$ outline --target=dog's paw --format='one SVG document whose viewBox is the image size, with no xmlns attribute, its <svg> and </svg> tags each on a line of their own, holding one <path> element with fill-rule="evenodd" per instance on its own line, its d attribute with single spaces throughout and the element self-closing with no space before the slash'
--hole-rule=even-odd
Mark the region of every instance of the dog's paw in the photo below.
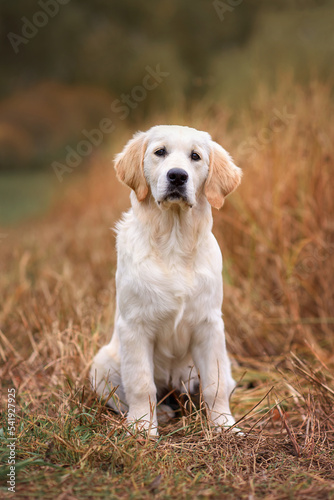
<svg viewBox="0 0 334 500">
<path fill-rule="evenodd" d="M 157 439 L 159 436 L 157 422 L 148 421 L 143 419 L 136 419 L 132 417 L 127 419 L 129 435 L 135 435 L 140 434 L 146 437 L 147 435 L 151 439 Z"/>
<path fill-rule="evenodd" d="M 175 413 L 170 406 L 162 404 L 157 407 L 157 413 L 158 421 L 162 423 L 166 423 L 173 418 L 174 418 L 175 414 Z"/>
<path fill-rule="evenodd" d="M 213 431 L 214 433 L 219 434 L 223 432 L 231 432 L 238 435 L 239 436 L 244 436 L 244 432 L 238 427 L 234 425 L 220 425 L 214 424 L 212 425 Z"/>
<path fill-rule="evenodd" d="M 229 431 L 235 433 L 236 433 L 240 436 L 244 435 L 240 428 L 235 425 L 235 420 L 231 414 L 222 414 L 213 420 L 211 420 L 211 424 L 213 428 L 214 432 L 219 433 L 223 431 Z"/>
</svg>

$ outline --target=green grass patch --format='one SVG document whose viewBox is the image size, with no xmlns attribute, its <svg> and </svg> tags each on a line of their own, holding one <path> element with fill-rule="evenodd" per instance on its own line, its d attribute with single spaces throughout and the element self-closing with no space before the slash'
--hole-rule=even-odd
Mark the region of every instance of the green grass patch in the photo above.
<svg viewBox="0 0 334 500">
<path fill-rule="evenodd" d="M 59 188 L 59 183 L 55 175 L 38 172 L 18 172 L 12 173 L 0 173 L 0 225 L 12 225 L 37 216 L 44 215 L 50 207 L 54 198 L 55 194 Z"/>
</svg>

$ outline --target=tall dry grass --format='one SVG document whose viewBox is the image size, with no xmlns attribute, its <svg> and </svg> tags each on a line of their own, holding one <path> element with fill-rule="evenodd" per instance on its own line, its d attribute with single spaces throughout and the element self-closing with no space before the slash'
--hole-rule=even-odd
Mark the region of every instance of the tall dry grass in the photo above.
<svg viewBox="0 0 334 500">
<path fill-rule="evenodd" d="M 223 467 L 228 498 L 246 498 L 250 491 L 262 498 L 317 498 L 317 491 L 329 499 L 333 477 L 334 385 L 334 296 L 334 201 L 333 192 L 334 124 L 328 118 L 334 113 L 330 87 L 317 82 L 305 89 L 289 82 L 273 95 L 263 88 L 254 98 L 251 109 L 236 117 L 231 110 L 221 109 L 218 104 L 208 115 L 199 104 L 186 118 L 159 116 L 142 125 L 144 129 L 155 123 L 178 122 L 205 129 L 230 151 L 244 171 L 242 186 L 228 200 L 222 210 L 214 213 L 214 229 L 224 256 L 224 312 L 229 350 L 234 360 L 234 373 L 239 385 L 232 398 L 232 408 L 247 436 L 243 438 L 210 436 L 199 413 L 188 415 L 162 428 L 163 440 L 153 449 L 122 436 L 124 422 L 95 402 L 87 380 L 89 364 L 95 352 L 109 338 L 113 324 L 114 305 L 115 241 L 111 228 L 128 204 L 128 191 L 117 182 L 109 159 L 94 157 L 88 177 L 67 184 L 62 201 L 43 219 L 9 231 L 0 244 L 0 348 L 2 389 L 15 386 L 17 393 L 17 420 L 19 457 L 41 456 L 55 464 L 80 464 L 81 470 L 91 471 L 105 460 L 117 471 L 121 464 L 125 487 L 118 494 L 132 491 L 134 498 L 146 498 L 156 487 L 145 488 L 160 469 L 156 488 L 170 493 L 170 497 L 186 497 L 183 485 L 188 484 L 191 494 L 209 488 L 213 495 L 223 495 L 217 486 L 222 477 L 215 467 Z M 92 406 L 98 409 L 92 418 L 100 428 L 84 441 L 66 431 L 69 418 L 82 419 Z M 52 426 L 51 441 L 30 437 L 38 419 Z M 205 473 L 202 477 L 190 466 L 195 457 L 203 457 Z M 110 156 L 120 150 L 132 131 L 111 147 Z M 22 472 L 22 485 L 29 474 L 37 473 L 31 463 Z M 57 482 L 48 469 L 43 477 L 53 488 Z M 176 469 L 181 470 L 180 483 L 175 490 L 172 486 Z M 136 494 L 131 486 L 137 474 L 141 482 Z M 176 448 L 184 450 L 184 461 L 175 458 Z M 266 490 L 267 474 L 271 474 L 271 491 Z M 183 477 L 194 477 L 193 489 Z M 203 454 L 217 458 L 209 464 Z M 145 465 L 149 480 L 145 478 L 141 463 Z M 99 480 L 109 482 L 100 470 Z M 86 488 L 97 487 L 92 479 Z M 154 457 L 164 454 L 164 463 Z M 25 483 L 20 490 L 24 499 Z M 93 425 L 87 416 L 86 426 Z M 66 460 L 60 450 L 66 450 Z"/>
</svg>

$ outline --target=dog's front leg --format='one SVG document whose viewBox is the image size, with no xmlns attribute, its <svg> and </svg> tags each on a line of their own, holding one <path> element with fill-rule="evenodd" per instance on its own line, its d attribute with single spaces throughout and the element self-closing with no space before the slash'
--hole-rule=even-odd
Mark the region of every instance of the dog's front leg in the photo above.
<svg viewBox="0 0 334 500">
<path fill-rule="evenodd" d="M 194 363 L 200 374 L 202 388 L 204 400 L 207 406 L 209 418 L 212 425 L 216 427 L 231 427 L 235 422 L 230 410 L 229 403 L 229 396 L 235 384 L 232 378 L 230 364 L 226 350 L 223 320 L 220 318 L 215 321 L 206 321 L 196 327 L 195 337 L 192 349 L 192 354 Z"/>
<path fill-rule="evenodd" d="M 135 425 L 136 429 L 146 431 L 152 436 L 158 436 L 157 426 L 156 403 L 156 387 L 154 381 L 153 348 L 153 342 L 141 328 L 130 329 L 126 326 L 122 330 L 120 337 L 121 339 L 121 368 L 122 380 L 128 405 L 129 405 L 128 422 Z"/>
</svg>

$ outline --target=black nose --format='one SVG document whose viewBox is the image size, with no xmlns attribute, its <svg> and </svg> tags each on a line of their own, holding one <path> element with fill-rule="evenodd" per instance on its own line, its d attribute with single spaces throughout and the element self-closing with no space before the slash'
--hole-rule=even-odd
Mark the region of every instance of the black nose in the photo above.
<svg viewBox="0 0 334 500">
<path fill-rule="evenodd" d="M 188 175 L 186 171 L 182 169 L 178 168 L 173 168 L 167 172 L 167 177 L 170 183 L 175 186 L 180 186 L 184 185 L 187 181 L 188 179 Z"/>
</svg>

